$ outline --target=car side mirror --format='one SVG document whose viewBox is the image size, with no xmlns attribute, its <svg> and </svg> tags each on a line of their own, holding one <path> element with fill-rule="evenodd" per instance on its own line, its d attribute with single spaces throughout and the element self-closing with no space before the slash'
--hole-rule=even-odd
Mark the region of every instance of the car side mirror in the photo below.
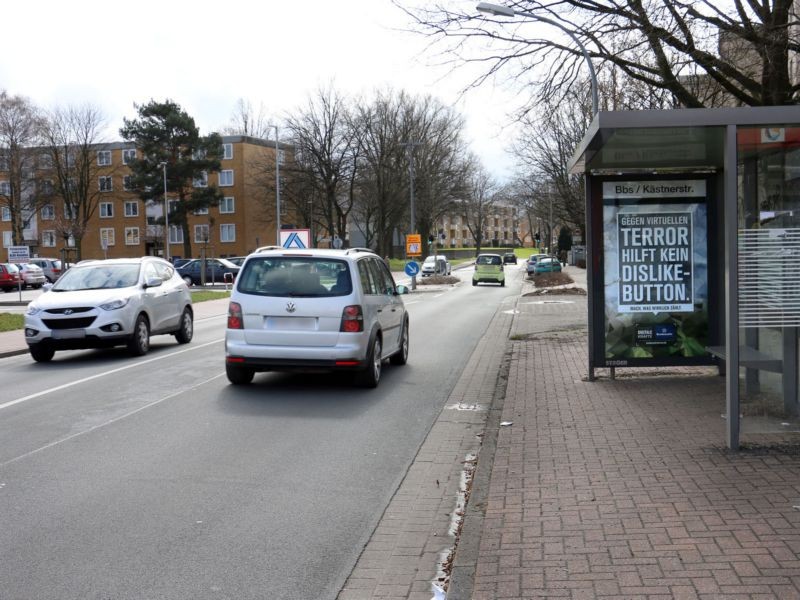
<svg viewBox="0 0 800 600">
<path fill-rule="evenodd" d="M 48 282 L 48 283 L 43 284 L 42 289 L 45 292 L 49 291 L 53 286 L 53 283 Z"/>
<path fill-rule="evenodd" d="M 410 293 L 409 292 L 409 288 L 404 285 L 401 284 L 396 286 L 396 290 L 397 294 L 401 295 Z"/>
<path fill-rule="evenodd" d="M 145 288 L 157 287 L 161 286 L 163 282 L 161 278 L 155 277 L 150 277 L 152 278 L 148 278 L 145 284 Z"/>
</svg>

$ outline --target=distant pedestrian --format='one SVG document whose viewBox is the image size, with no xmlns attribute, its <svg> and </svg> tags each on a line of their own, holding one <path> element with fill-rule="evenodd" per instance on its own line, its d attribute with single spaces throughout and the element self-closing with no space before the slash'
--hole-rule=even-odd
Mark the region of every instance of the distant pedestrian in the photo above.
<svg viewBox="0 0 800 600">
<path fill-rule="evenodd" d="M 387 254 L 384 258 L 384 261 L 387 267 L 391 271 L 390 257 Z"/>
<path fill-rule="evenodd" d="M 563 249 L 559 251 L 559 261 L 563 264 L 561 265 L 566 266 L 567 260 L 567 251 Z"/>
</svg>

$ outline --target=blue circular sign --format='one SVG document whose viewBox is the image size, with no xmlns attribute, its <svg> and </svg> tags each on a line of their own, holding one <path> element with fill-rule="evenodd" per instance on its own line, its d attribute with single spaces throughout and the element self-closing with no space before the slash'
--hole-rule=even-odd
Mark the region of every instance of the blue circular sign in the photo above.
<svg viewBox="0 0 800 600">
<path fill-rule="evenodd" d="M 420 270 L 420 267 L 418 263 L 412 260 L 413 261 L 408 261 L 405 265 L 404 270 L 407 275 L 412 277 L 418 274 Z"/>
</svg>

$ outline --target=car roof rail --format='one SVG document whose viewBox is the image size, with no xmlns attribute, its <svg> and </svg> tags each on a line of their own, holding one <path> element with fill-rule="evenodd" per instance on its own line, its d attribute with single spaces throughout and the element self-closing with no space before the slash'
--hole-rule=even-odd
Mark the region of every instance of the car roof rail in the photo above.
<svg viewBox="0 0 800 600">
<path fill-rule="evenodd" d="M 267 251 L 272 250 L 281 250 L 285 249 L 281 246 L 273 245 L 269 245 L 267 246 L 263 246 L 259 247 L 254 250 L 254 253 Z"/>
<path fill-rule="evenodd" d="M 368 252 L 373 254 L 377 254 L 378 253 L 374 250 L 370 248 L 360 247 L 353 247 L 346 250 L 345 254 L 349 254 L 352 252 Z"/>
</svg>

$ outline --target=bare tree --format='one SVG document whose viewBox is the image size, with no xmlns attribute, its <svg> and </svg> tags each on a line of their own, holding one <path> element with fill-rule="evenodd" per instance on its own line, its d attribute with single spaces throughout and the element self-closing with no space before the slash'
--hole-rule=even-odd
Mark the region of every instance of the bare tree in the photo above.
<svg viewBox="0 0 800 600">
<path fill-rule="evenodd" d="M 231 117 L 229 124 L 221 129 L 222 134 L 227 135 L 239 135 L 253 137 L 263 139 L 268 139 L 274 128 L 270 120 L 262 102 L 256 109 L 251 102 L 240 98 L 237 102 L 234 114 Z"/>
<path fill-rule="evenodd" d="M 465 225 L 475 241 L 476 249 L 476 255 L 479 254 L 486 238 L 485 233 L 489 224 L 489 217 L 491 210 L 500 199 L 499 190 L 497 184 L 481 164 L 477 157 L 470 157 L 469 166 L 468 189 L 462 201 L 462 213 L 465 219 Z"/>
<path fill-rule="evenodd" d="M 703 107 L 720 103 L 720 89 L 731 103 L 750 106 L 791 104 L 800 102 L 800 82 L 791 77 L 790 54 L 800 53 L 800 37 L 797 16 L 792 10 L 793 0 L 721 3 L 708 0 L 689 1 L 677 0 L 518 0 L 509 3 L 515 10 L 529 12 L 535 17 L 519 16 L 512 20 L 480 15 L 473 9 L 453 10 L 440 3 L 432 8 L 405 9 L 422 32 L 444 43 L 445 49 L 455 62 L 478 62 L 485 67 L 474 83 L 478 84 L 490 77 L 507 75 L 515 86 L 530 84 L 533 95 L 539 100 L 560 96 L 579 79 L 584 57 L 574 43 L 559 36 L 550 24 L 531 25 L 537 17 L 554 22 L 581 39 L 591 58 L 601 70 L 616 70 L 632 80 L 669 92 L 680 106 Z M 468 43 L 473 38 L 482 43 L 479 48 Z"/>
<path fill-rule="evenodd" d="M 74 238 L 78 261 L 82 255 L 82 241 L 89 222 L 95 213 L 103 193 L 100 187 L 100 171 L 107 172 L 107 168 L 99 165 L 97 152 L 108 147 L 101 137 L 106 121 L 99 109 L 89 104 L 56 109 L 49 114 L 42 129 L 45 148 L 54 177 L 54 192 L 64 200 L 64 222 L 74 221 L 69 227 L 63 227 Z"/>
<path fill-rule="evenodd" d="M 0 173 L 7 173 L 4 181 L 0 181 L 0 206 L 7 211 L 11 222 L 12 240 L 14 245 L 23 244 L 25 231 L 35 217 L 43 195 L 35 177 L 38 149 L 42 119 L 40 112 L 28 99 L 20 96 L 10 96 L 3 90 L 0 94 Z"/>
<path fill-rule="evenodd" d="M 451 211 L 464 192 L 464 178 L 466 149 L 463 140 L 463 118 L 453 110 L 432 97 L 410 98 L 404 118 L 409 122 L 410 137 L 417 142 L 411 154 L 414 162 L 417 231 L 422 233 L 423 245 L 427 245 L 429 236 L 438 236 L 435 226 L 439 218 Z"/>
<path fill-rule="evenodd" d="M 377 93 L 371 102 L 361 101 L 355 108 L 355 128 L 358 133 L 359 153 L 358 174 L 359 188 L 362 194 L 358 202 L 367 202 L 368 210 L 361 206 L 360 215 L 371 217 L 371 222 L 362 224 L 374 231 L 378 250 L 383 256 L 391 253 L 395 231 L 408 231 L 408 166 L 405 143 L 410 142 L 411 131 L 408 122 L 402 118 L 409 99 L 405 94 L 386 91 Z"/>
<path fill-rule="evenodd" d="M 335 235 L 345 239 L 348 219 L 353 203 L 352 187 L 355 175 L 354 166 L 358 148 L 350 107 L 345 97 L 330 86 L 319 89 L 303 108 L 288 116 L 285 121 L 294 150 L 294 166 L 288 174 L 292 179 L 287 185 L 287 199 L 293 204 L 296 214 L 306 217 L 309 222 L 317 221 L 331 238 Z"/>
</svg>

